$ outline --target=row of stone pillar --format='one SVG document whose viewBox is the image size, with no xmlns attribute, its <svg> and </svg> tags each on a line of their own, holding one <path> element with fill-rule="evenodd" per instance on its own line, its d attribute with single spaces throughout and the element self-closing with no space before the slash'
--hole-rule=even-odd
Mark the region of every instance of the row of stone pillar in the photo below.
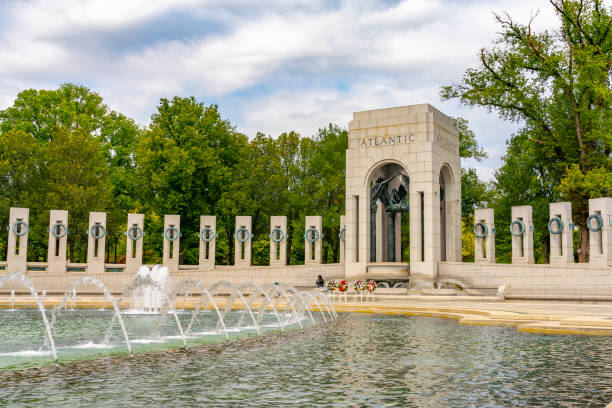
<svg viewBox="0 0 612 408">
<path fill-rule="evenodd" d="M 7 249 L 7 272 L 27 271 L 27 244 L 29 229 L 29 208 L 10 208 L 9 233 Z M 50 216 L 47 271 L 51 273 L 62 273 L 67 271 L 67 258 L 68 212 L 61 210 L 51 210 Z M 87 264 L 80 267 L 90 273 L 103 273 L 108 269 L 105 260 L 106 212 L 91 212 L 89 216 Z M 144 231 L 144 214 L 128 214 L 126 237 L 126 254 L 125 271 L 135 273 L 142 264 Z M 180 215 L 165 215 L 163 235 L 163 264 L 173 271 L 179 270 L 180 232 Z M 215 216 L 200 216 L 199 269 L 205 270 L 214 268 L 217 233 Z M 251 267 L 252 216 L 237 216 L 236 220 L 234 240 L 235 267 Z M 272 216 L 270 224 L 270 265 L 287 265 L 287 216 Z M 322 216 L 307 216 L 305 222 L 305 264 L 320 264 L 322 251 Z M 340 251 L 340 263 L 344 262 L 344 237 L 345 233 L 344 216 L 341 216 Z"/>
<path fill-rule="evenodd" d="M 612 197 L 589 199 L 589 217 L 587 221 L 587 227 L 589 231 L 590 253 L 589 263 L 594 266 L 608 266 L 612 261 Z M 549 204 L 549 221 L 547 225 L 550 235 L 550 265 L 566 265 L 574 262 L 573 249 L 573 229 L 571 202 L 561 202 Z M 508 230 L 512 236 L 512 263 L 521 264 L 534 264 L 534 242 L 533 235 L 535 228 L 533 223 L 531 206 L 514 206 L 511 210 L 512 220 Z M 494 209 L 476 209 L 474 214 L 475 262 L 480 263 L 495 263 L 495 238 Z"/>
</svg>

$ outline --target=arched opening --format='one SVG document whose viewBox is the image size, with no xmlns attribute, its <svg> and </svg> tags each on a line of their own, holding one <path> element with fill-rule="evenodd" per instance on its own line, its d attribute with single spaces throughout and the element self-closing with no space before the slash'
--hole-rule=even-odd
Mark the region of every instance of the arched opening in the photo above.
<svg viewBox="0 0 612 408">
<path fill-rule="evenodd" d="M 373 170 L 368 177 L 370 207 L 369 244 L 369 262 L 402 262 L 402 236 L 406 235 L 409 217 L 409 178 L 406 171 L 399 163 L 387 163 L 381 165 Z"/>
<path fill-rule="evenodd" d="M 442 165 L 439 176 L 439 181 L 440 227 L 440 261 L 445 262 L 450 258 L 447 255 L 452 238 L 449 234 L 449 227 L 452 223 L 450 207 L 453 186 L 452 175 L 447 165 Z"/>
</svg>

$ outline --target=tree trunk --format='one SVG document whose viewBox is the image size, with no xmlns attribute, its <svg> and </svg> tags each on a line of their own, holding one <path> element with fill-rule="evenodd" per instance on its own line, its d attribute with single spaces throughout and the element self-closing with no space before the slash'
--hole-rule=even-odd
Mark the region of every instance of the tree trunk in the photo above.
<svg viewBox="0 0 612 408">
<path fill-rule="evenodd" d="M 580 241 L 578 251 L 578 263 L 585 263 L 589 261 L 589 231 L 585 225 L 580 225 Z"/>
</svg>

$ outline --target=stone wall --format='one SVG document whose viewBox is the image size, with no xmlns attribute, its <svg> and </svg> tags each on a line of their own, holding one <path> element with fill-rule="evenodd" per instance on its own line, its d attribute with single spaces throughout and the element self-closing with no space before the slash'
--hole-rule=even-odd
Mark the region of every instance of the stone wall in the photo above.
<svg viewBox="0 0 612 408">
<path fill-rule="evenodd" d="M 513 264 L 480 264 L 456 262 L 441 262 L 438 266 L 438 281 L 448 280 L 462 282 L 469 288 L 482 289 L 496 289 L 502 285 L 510 285 L 509 291 L 510 295 L 561 295 L 584 296 L 612 296 L 612 268 L 606 267 L 597 268 L 586 264 L 572 264 L 561 266 L 553 266 L 546 264 L 533 264 L 529 265 Z"/>
<path fill-rule="evenodd" d="M 317 277 L 320 273 L 326 282 L 331 279 L 336 279 L 344 277 L 344 264 L 321 264 L 319 265 L 270 266 L 252 266 L 248 268 L 239 268 L 232 266 L 217 266 L 211 270 L 198 270 L 196 266 L 181 265 L 178 271 L 171 273 L 171 278 L 174 283 L 190 278 L 197 279 L 208 285 L 220 280 L 224 280 L 238 284 L 251 281 L 260 284 L 278 282 L 295 286 L 305 286 L 314 287 Z M 30 271 L 27 274 L 38 291 L 46 290 L 50 292 L 63 292 L 69 289 L 73 282 L 84 276 L 90 276 L 101 280 L 114 293 L 120 293 L 134 278 L 135 274 L 124 272 L 106 272 L 102 273 L 72 272 L 57 274 L 49 274 L 43 271 Z M 106 268 L 121 267 L 126 265 L 117 265 L 107 264 Z M 94 287 L 83 286 L 81 290 L 85 291 L 94 289 Z M 0 266 L 5 266 L 7 262 L 2 262 Z"/>
</svg>

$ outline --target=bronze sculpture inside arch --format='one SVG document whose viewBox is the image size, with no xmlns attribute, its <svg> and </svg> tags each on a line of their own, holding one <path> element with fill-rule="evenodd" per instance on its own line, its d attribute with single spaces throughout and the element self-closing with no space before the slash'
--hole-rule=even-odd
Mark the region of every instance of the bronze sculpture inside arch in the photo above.
<svg viewBox="0 0 612 408">
<path fill-rule="evenodd" d="M 409 187 L 409 178 L 405 175 L 398 172 L 393 176 L 386 179 L 379 177 L 372 185 L 370 191 L 370 259 L 372 262 L 376 260 L 376 213 L 378 209 L 378 200 L 383 204 L 387 213 L 388 226 L 387 231 L 387 260 L 390 262 L 395 262 L 395 215 L 398 213 L 409 213 L 409 201 L 408 197 Z M 398 188 L 389 190 L 391 181 L 399 177 L 400 183 Z"/>
</svg>

